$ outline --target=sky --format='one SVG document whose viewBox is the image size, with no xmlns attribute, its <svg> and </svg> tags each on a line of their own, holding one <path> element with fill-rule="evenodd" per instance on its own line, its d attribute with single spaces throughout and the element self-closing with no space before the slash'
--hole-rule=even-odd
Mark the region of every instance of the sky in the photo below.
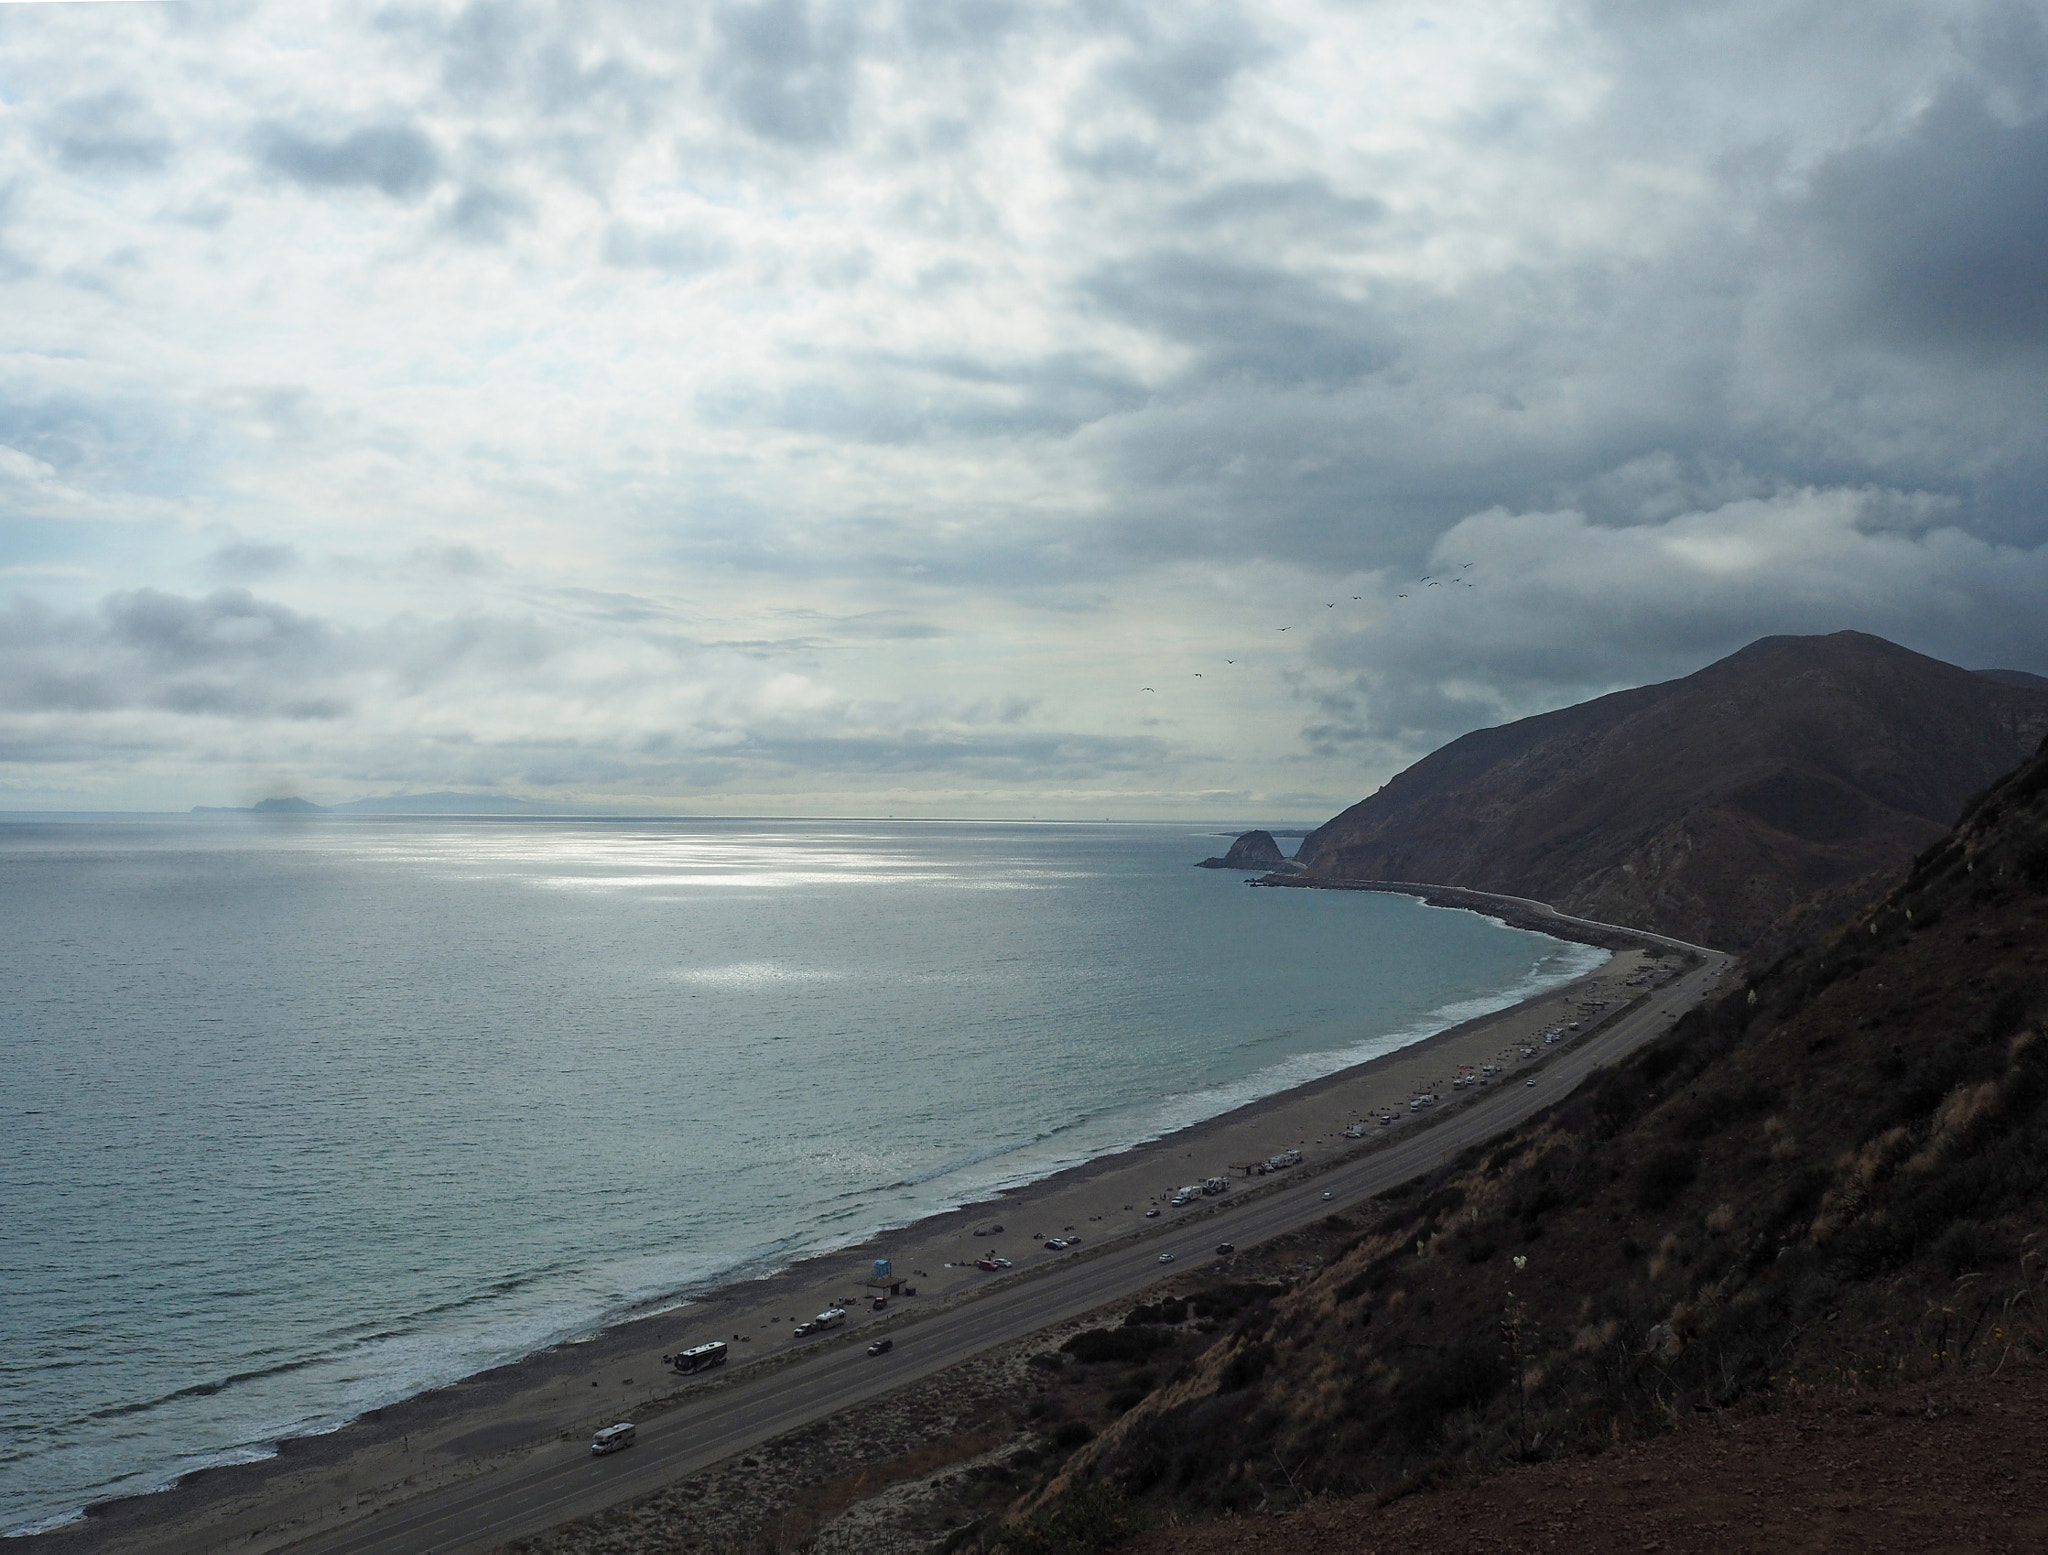
<svg viewBox="0 0 2048 1555">
<path fill-rule="evenodd" d="M 2048 1 L 1277 0 L 660 3 L 141 3 L 0 3 L 0 809 L 154 809 L 458 789 L 671 813 L 1322 819 L 1462 732 L 1692 671 L 1762 635 L 1862 629 L 1966 666 L 2048 671 Z"/>
</svg>

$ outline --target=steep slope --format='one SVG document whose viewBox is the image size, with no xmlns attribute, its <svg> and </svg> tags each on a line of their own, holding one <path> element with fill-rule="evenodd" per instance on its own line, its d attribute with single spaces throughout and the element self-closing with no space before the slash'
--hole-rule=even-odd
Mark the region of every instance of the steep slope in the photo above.
<svg viewBox="0 0 2048 1555">
<path fill-rule="evenodd" d="M 2011 674 L 1977 675 L 1861 633 L 1766 638 L 1682 680 L 1650 686 L 1459 738 L 1310 834 L 1297 855 L 1315 876 L 1441 883 L 1529 896 L 1593 918 L 1630 923 L 1733 950 L 1752 950 L 1799 904 L 1899 866 L 1950 825 L 1965 802 L 2033 749 L 2048 729 L 2048 687 Z"/>
<path fill-rule="evenodd" d="M 2048 1355 L 2048 745 L 2040 753 L 1978 801 L 1888 895 L 1822 942 L 1760 975 L 1502 1141 L 1357 1212 L 1349 1245 L 1313 1278 L 1233 1321 L 1221 1339 L 1071 1460 L 1041 1507 L 1096 1489 L 1182 1515 L 1281 1508 L 1306 1496 L 1378 1494 L 1489 1471 L 1508 1461 L 1576 1456 L 1747 1400 L 1824 1386 L 1836 1393 Z"/>
</svg>

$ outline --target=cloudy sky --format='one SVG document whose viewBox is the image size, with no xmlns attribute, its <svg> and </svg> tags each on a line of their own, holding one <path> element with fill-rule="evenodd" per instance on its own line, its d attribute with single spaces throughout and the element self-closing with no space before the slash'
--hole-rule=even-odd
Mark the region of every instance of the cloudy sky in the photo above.
<svg viewBox="0 0 2048 1555">
<path fill-rule="evenodd" d="M 1176 0 L 337 3 L 0 4 L 0 808 L 150 808 L 457 788 L 698 812 L 1320 818 L 1463 730 L 1692 670 L 1762 634 L 1862 628 L 1969 666 L 2048 670 L 2048 1 L 1638 0 Z"/>
</svg>

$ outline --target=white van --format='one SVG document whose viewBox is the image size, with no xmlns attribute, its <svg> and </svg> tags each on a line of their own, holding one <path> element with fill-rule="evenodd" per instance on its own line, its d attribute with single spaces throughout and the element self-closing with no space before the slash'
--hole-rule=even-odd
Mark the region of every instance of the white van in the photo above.
<svg viewBox="0 0 2048 1555">
<path fill-rule="evenodd" d="M 606 1455 L 633 1445 L 636 1438 L 636 1425 L 630 1422 L 621 1422 L 600 1429 L 592 1439 L 591 1450 L 593 1456 Z"/>
</svg>

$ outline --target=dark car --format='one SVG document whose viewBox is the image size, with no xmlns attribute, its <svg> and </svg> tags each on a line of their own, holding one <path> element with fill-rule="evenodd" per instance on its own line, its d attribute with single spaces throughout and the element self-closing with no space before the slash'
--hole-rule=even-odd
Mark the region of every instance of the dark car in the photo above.
<svg viewBox="0 0 2048 1555">
<path fill-rule="evenodd" d="M 1218 1255 L 1226 1255 L 1233 1254 L 1236 1250 L 1234 1243 L 1226 1241 L 1218 1244 L 1215 1250 Z"/>
<path fill-rule="evenodd" d="M 867 1347 L 866 1353 L 871 1356 L 883 1355 L 893 1349 L 893 1338 L 884 1337 L 876 1340 Z"/>
</svg>

